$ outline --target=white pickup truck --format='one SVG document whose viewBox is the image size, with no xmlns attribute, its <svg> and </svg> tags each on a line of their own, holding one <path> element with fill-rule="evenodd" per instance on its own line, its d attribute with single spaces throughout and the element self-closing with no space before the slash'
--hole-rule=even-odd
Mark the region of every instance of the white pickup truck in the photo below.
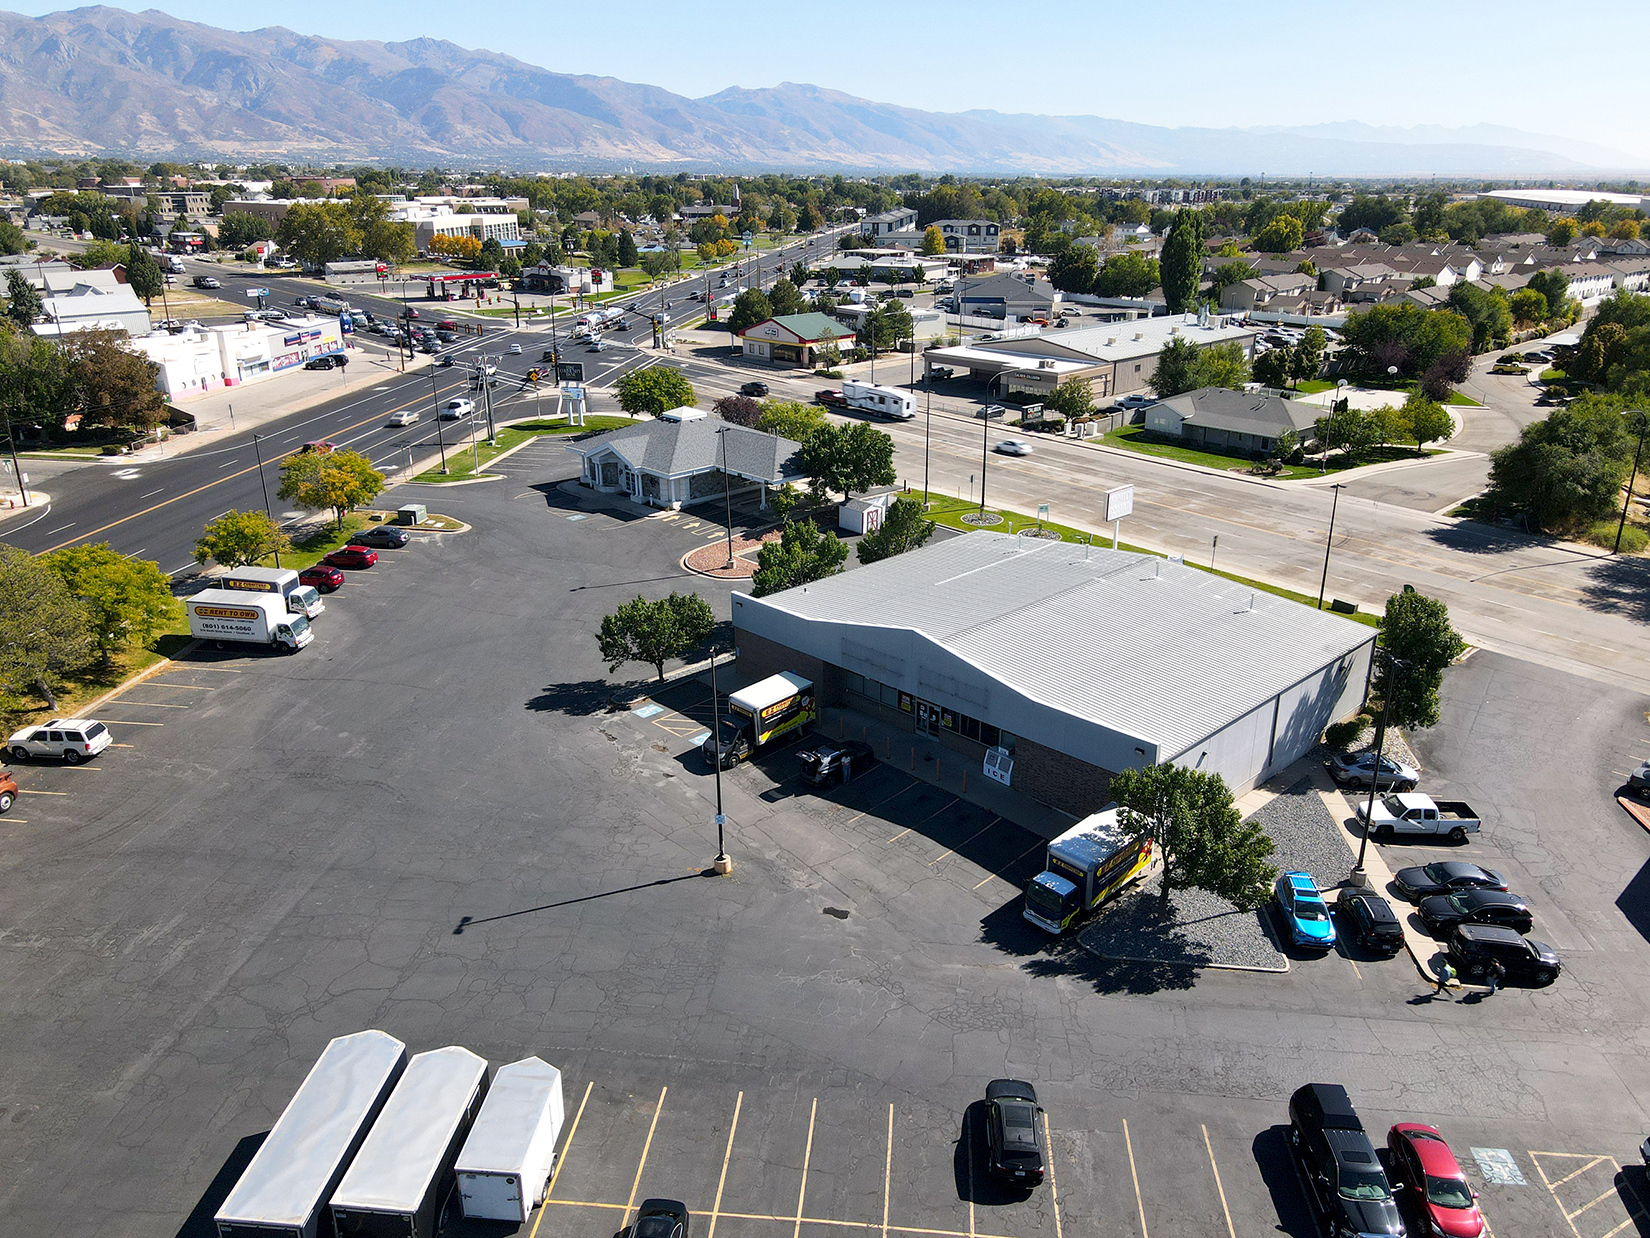
<svg viewBox="0 0 1650 1238">
<path fill-rule="evenodd" d="M 1359 797 L 1355 805 L 1356 817 L 1363 822 L 1369 814 L 1373 837 L 1383 841 L 1398 835 L 1443 835 L 1453 842 L 1464 842 L 1468 834 L 1480 832 L 1481 820 L 1467 803 L 1459 801 L 1435 801 L 1428 795 L 1417 793 L 1394 793 L 1374 799 L 1372 815 L 1368 799 Z"/>
</svg>

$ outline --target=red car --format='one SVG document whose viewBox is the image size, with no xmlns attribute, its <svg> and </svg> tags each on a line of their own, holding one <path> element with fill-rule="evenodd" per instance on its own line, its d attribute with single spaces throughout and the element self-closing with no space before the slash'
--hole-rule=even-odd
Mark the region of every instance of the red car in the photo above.
<svg viewBox="0 0 1650 1238">
<path fill-rule="evenodd" d="M 299 572 L 299 584 L 313 587 L 322 592 L 333 592 L 345 582 L 345 575 L 336 568 L 318 564 Z"/>
<path fill-rule="evenodd" d="M 840 390 L 829 389 L 816 392 L 815 399 L 820 403 L 830 406 L 847 407 L 847 401 Z"/>
<path fill-rule="evenodd" d="M 378 555 L 374 550 L 356 545 L 348 545 L 325 556 L 322 562 L 330 567 L 360 569 L 372 567 L 378 561 Z"/>
<path fill-rule="evenodd" d="M 1408 1204 L 1420 1223 L 1420 1232 L 1434 1238 L 1479 1238 L 1486 1226 L 1477 1203 L 1477 1193 L 1471 1190 L 1451 1149 L 1436 1128 L 1416 1123 L 1402 1123 L 1391 1126 L 1387 1143 L 1392 1161 L 1394 1193 L 1401 1203 Z"/>
</svg>

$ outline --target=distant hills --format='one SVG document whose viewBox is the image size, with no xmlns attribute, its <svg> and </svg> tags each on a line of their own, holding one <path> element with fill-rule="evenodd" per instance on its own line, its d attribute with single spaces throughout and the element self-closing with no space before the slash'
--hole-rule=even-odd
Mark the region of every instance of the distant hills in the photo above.
<svg viewBox="0 0 1650 1238">
<path fill-rule="evenodd" d="M 1134 175 L 1263 174 L 1276 176 L 1565 175 L 1626 166 L 1627 157 L 1599 148 L 1497 127 L 1396 129 L 1346 123 L 1248 129 L 1166 128 L 1087 116 L 1052 117 L 980 111 L 937 113 L 869 101 L 822 87 L 787 83 L 760 90 L 731 89 L 700 100 L 613 78 L 555 73 L 503 55 L 433 39 L 386 43 L 301 36 L 278 26 L 242 34 L 163 15 L 92 7 L 35 18 L 0 12 L 0 149 L 11 155 L 99 155 L 471 163 L 525 168 L 746 170 L 765 169 Z"/>
</svg>

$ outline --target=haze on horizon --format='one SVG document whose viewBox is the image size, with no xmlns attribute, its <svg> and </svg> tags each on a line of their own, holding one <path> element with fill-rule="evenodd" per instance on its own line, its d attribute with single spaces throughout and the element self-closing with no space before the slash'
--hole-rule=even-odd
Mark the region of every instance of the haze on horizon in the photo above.
<svg viewBox="0 0 1650 1238">
<path fill-rule="evenodd" d="M 987 108 L 1007 113 L 1089 115 L 1166 126 L 1287 126 L 1353 121 L 1375 126 L 1504 126 L 1620 151 L 1625 166 L 1650 168 L 1650 136 L 1642 122 L 1647 93 L 1642 75 L 1608 69 L 1584 81 L 1581 67 L 1551 51 L 1555 11 L 1532 0 L 1503 0 L 1489 17 L 1464 7 L 1393 0 L 1373 19 L 1335 23 L 1323 6 L 1288 0 L 1241 8 L 1202 0 L 1169 0 L 1150 6 L 1105 0 L 1048 0 L 1010 29 L 1001 4 L 959 0 L 891 21 L 885 4 L 839 0 L 828 23 L 767 20 L 653 0 L 610 6 L 516 4 L 465 9 L 458 25 L 451 6 L 427 0 L 361 0 L 351 5 L 292 0 L 279 7 L 224 7 L 220 0 L 129 1 L 115 6 L 137 12 L 157 8 L 177 18 L 242 31 L 277 25 L 311 36 L 392 41 L 431 38 L 498 52 L 559 72 L 608 76 L 701 98 L 726 89 L 803 82 L 882 102 L 942 112 Z M 1586 27 L 1618 47 L 1650 42 L 1650 6 L 1605 0 L 1585 11 Z M 7 7 L 31 17 L 64 10 L 70 5 L 27 0 Z"/>
</svg>

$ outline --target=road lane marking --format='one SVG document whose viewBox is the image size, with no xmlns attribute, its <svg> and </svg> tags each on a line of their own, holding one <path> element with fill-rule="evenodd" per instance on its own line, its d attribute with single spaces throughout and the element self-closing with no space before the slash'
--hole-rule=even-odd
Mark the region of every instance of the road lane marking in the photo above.
<svg viewBox="0 0 1650 1238">
<path fill-rule="evenodd" d="M 730 1125 L 730 1129 L 720 1173 L 718 1185 L 713 1205 L 707 1238 L 714 1238 L 717 1223 L 733 1146 L 742 1104 L 743 1090 L 736 1096 L 736 1105 Z"/>
<path fill-rule="evenodd" d="M 190 685 L 171 683 L 157 678 L 149 681 L 151 686 L 162 686 L 170 688 L 209 691 L 217 690 L 216 686 Z"/>
<path fill-rule="evenodd" d="M 164 492 L 165 487 L 163 487 L 147 493 L 145 495 L 139 496 L 140 500 Z"/>
<path fill-rule="evenodd" d="M 180 709 L 191 708 L 186 705 L 131 701 L 115 698 L 106 703 L 110 705 L 128 705 Z"/>
<path fill-rule="evenodd" d="M 1202 1130 L 1211 1166 L 1228 1229 L 1229 1238 L 1235 1238 L 1235 1228 L 1233 1224 L 1216 1161 L 1212 1149 L 1212 1144 L 1206 1125 L 1202 1125 Z"/>
<path fill-rule="evenodd" d="M 1052 1133 L 1049 1129 L 1045 1113 L 1044 1118 L 1044 1133 L 1048 1148 L 1048 1172 L 1051 1196 L 1051 1203 L 1057 1238 L 1063 1238 L 1063 1225 L 1060 1212 L 1057 1183 L 1055 1172 L 1055 1159 Z"/>
<path fill-rule="evenodd" d="M 570 1146 L 575 1135 L 593 1087 L 593 1081 L 589 1081 L 567 1136 L 556 1159 L 555 1167 L 545 1191 L 543 1203 L 551 1202 L 550 1198 L 566 1160 Z M 541 1206 L 540 1210 L 528 1238 L 536 1238 L 537 1232 L 546 1210 Z"/>
<path fill-rule="evenodd" d="M 58 532 L 74 527 L 76 522 L 71 522 L 49 531 L 48 530 L 46 535 L 50 536 Z"/>
<path fill-rule="evenodd" d="M 888 1107 L 887 1138 L 883 1203 L 883 1212 L 881 1230 L 882 1238 L 887 1238 L 889 1230 L 889 1218 L 891 1183 L 891 1163 L 892 1159 L 894 1106 L 891 1102 Z"/>
<path fill-rule="evenodd" d="M 20 788 L 20 794 L 37 795 L 67 796 L 72 793 L 58 791 L 48 791 L 26 788 Z"/>
<path fill-rule="evenodd" d="M 1128 1157 L 1137 1205 L 1141 1229 L 1142 1238 L 1149 1238 L 1143 1203 L 1129 1129 L 1127 1120 L 1123 1119 L 1122 1123 Z"/>
<path fill-rule="evenodd" d="M 811 1153 L 817 1109 L 817 1096 L 812 1101 L 809 1124 L 795 1219 L 793 1230 L 793 1238 L 799 1238 L 804 1211 L 804 1204 L 807 1182 L 811 1159 Z"/>
<path fill-rule="evenodd" d="M 658 1099 L 632 1186 L 625 1208 L 625 1213 L 622 1228 L 629 1223 L 630 1210 L 634 1203 L 656 1128 L 657 1121 L 669 1087 L 664 1085 Z"/>
</svg>

